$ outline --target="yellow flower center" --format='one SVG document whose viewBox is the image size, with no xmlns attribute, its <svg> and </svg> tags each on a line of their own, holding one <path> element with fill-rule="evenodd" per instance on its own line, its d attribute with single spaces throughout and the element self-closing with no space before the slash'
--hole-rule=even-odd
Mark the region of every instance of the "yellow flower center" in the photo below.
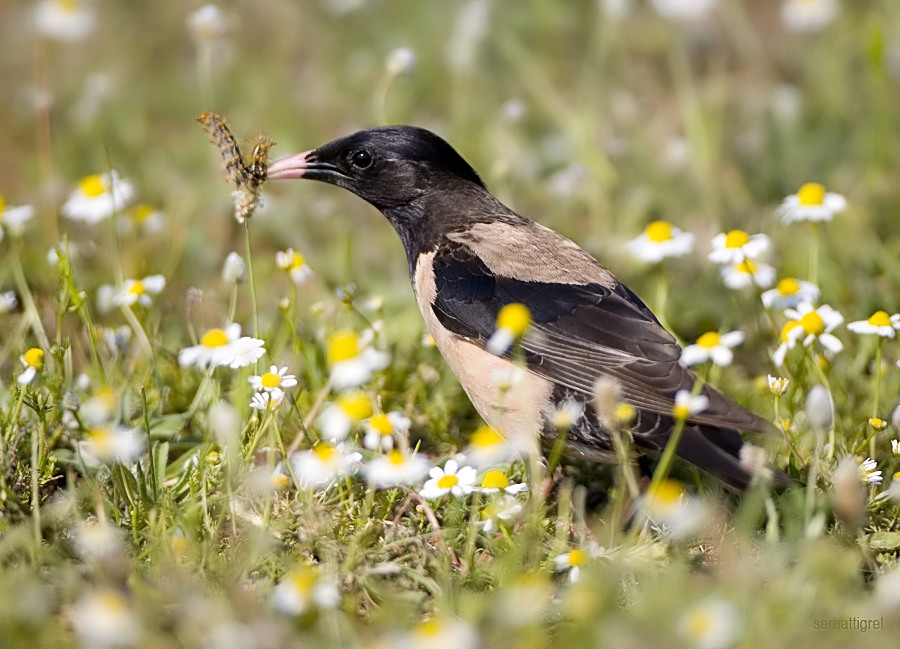
<svg viewBox="0 0 900 649">
<path fill-rule="evenodd" d="M 706 332 L 697 339 L 697 345 L 707 349 L 712 349 L 720 345 L 721 338 L 719 334 L 715 332 Z"/>
<path fill-rule="evenodd" d="M 57 4 L 59 8 L 65 11 L 73 12 L 79 10 L 79 3 L 75 0 L 57 0 Z"/>
<path fill-rule="evenodd" d="M 281 385 L 282 378 L 280 374 L 275 373 L 271 372 L 265 372 L 260 378 L 260 382 L 262 387 L 270 389 L 278 387 Z"/>
<path fill-rule="evenodd" d="M 356 391 L 341 395 L 336 399 L 337 404 L 346 415 L 352 420 L 356 422 L 371 416 L 373 411 L 370 398 L 362 392 Z"/>
<path fill-rule="evenodd" d="M 290 269 L 295 269 L 300 268 L 306 265 L 305 259 L 303 255 L 297 252 L 293 252 L 291 260 L 291 264 Z"/>
<path fill-rule="evenodd" d="M 458 477 L 454 474 L 448 474 L 450 475 L 445 475 L 438 479 L 437 484 L 439 488 L 444 489 L 450 489 L 455 486 L 459 483 Z"/>
<path fill-rule="evenodd" d="M 370 418 L 369 425 L 378 432 L 381 436 L 390 436 L 393 432 L 393 425 L 389 417 L 383 413 L 378 413 Z"/>
<path fill-rule="evenodd" d="M 797 294 L 800 290 L 800 285 L 797 279 L 791 278 L 786 278 L 779 281 L 776 287 L 779 294 L 785 296 Z"/>
<path fill-rule="evenodd" d="M 1 194 L 0 197 L 0 222 L 2 222 L 2 214 L 5 209 L 5 204 L 6 206 L 5 200 Z"/>
<path fill-rule="evenodd" d="M 636 418 L 636 411 L 634 407 L 627 403 L 621 403 L 616 406 L 615 413 L 615 417 L 617 422 L 622 425 L 628 425 Z"/>
<path fill-rule="evenodd" d="M 664 242 L 673 239 L 673 232 L 672 225 L 665 221 L 655 221 L 647 225 L 645 232 L 647 237 L 651 242 L 658 243 Z"/>
<path fill-rule="evenodd" d="M 807 334 L 817 336 L 823 333 L 825 329 L 825 325 L 821 316 L 816 311 L 812 311 L 802 316 L 799 322 Z"/>
<path fill-rule="evenodd" d="M 357 357 L 360 353 L 359 344 L 359 339 L 356 333 L 348 330 L 345 330 L 336 332 L 330 336 L 328 343 L 328 359 L 330 364 L 346 361 Z"/>
<path fill-rule="evenodd" d="M 686 627 L 689 635 L 694 638 L 701 638 L 706 636 L 710 630 L 712 623 L 711 615 L 705 610 L 700 610 L 691 613 L 688 618 Z"/>
<path fill-rule="evenodd" d="M 106 188 L 103 181 L 103 176 L 95 174 L 84 178 L 80 181 L 79 186 L 81 190 L 87 197 L 94 198 L 100 196 L 106 192 Z"/>
<path fill-rule="evenodd" d="M 511 303 L 504 306 L 497 315 L 497 324 L 498 328 L 510 330 L 517 337 L 521 336 L 527 329 L 531 322 L 531 315 L 529 309 L 524 305 L 520 303 Z"/>
<path fill-rule="evenodd" d="M 577 548 L 570 551 L 569 556 L 569 564 L 574 567 L 579 567 L 585 565 L 587 561 L 587 554 L 583 549 Z"/>
<path fill-rule="evenodd" d="M 441 624 L 435 620 L 429 620 L 418 624 L 415 628 L 415 633 L 421 636 L 431 637 L 436 636 L 443 628 Z"/>
<path fill-rule="evenodd" d="M 396 449 L 394 449 L 388 453 L 387 458 L 390 463 L 396 466 L 400 466 L 405 463 L 406 459 L 402 452 Z"/>
<path fill-rule="evenodd" d="M 130 215 L 134 222 L 140 224 L 145 222 L 150 215 L 157 211 L 150 205 L 145 203 L 141 203 L 132 208 Z"/>
<path fill-rule="evenodd" d="M 96 454 L 103 456 L 110 455 L 113 442 L 113 435 L 110 427 L 100 427 L 89 430 L 87 434 L 87 438 L 91 443 Z"/>
<path fill-rule="evenodd" d="M 687 405 L 678 404 L 673 407 L 673 416 L 678 420 L 684 420 L 688 418 L 691 414 L 690 409 Z"/>
<path fill-rule="evenodd" d="M 31 348 L 26 351 L 23 357 L 25 361 L 28 365 L 37 369 L 41 369 L 43 365 L 44 351 L 40 348 Z"/>
<path fill-rule="evenodd" d="M 783 327 L 781 332 L 780 339 L 782 342 L 786 342 L 790 336 L 790 332 L 796 328 L 801 326 L 801 322 L 792 320 L 786 323 Z"/>
<path fill-rule="evenodd" d="M 129 293 L 140 296 L 146 293 L 146 289 L 142 281 L 137 280 L 129 287 L 128 292 Z"/>
<path fill-rule="evenodd" d="M 868 318 L 867 321 L 870 325 L 880 327 L 886 326 L 890 327 L 892 324 L 890 317 L 885 311 L 878 311 Z"/>
<path fill-rule="evenodd" d="M 491 489 L 505 489 L 511 484 L 504 472 L 499 470 L 490 470 L 484 476 L 482 482 L 482 488 Z"/>
<path fill-rule="evenodd" d="M 491 427 L 486 425 L 478 428 L 472 435 L 470 439 L 470 444 L 475 447 L 482 448 L 489 448 L 502 443 L 506 440 L 498 431 Z"/>
<path fill-rule="evenodd" d="M 799 190 L 797 194 L 800 206 L 821 206 L 824 202 L 825 194 L 825 190 L 824 186 L 818 183 L 805 183 Z"/>
<path fill-rule="evenodd" d="M 224 330 L 216 328 L 217 329 L 212 329 L 206 332 L 201 339 L 201 345 L 211 348 L 220 347 L 229 343 L 228 337 Z"/>
<path fill-rule="evenodd" d="M 336 448 L 326 443 L 320 442 L 313 447 L 313 451 L 322 462 L 327 462 L 333 458 L 337 453 Z"/>
<path fill-rule="evenodd" d="M 750 275 L 754 275 L 756 271 L 756 265 L 750 259 L 745 259 L 739 263 L 734 266 L 735 270 Z"/>
<path fill-rule="evenodd" d="M 870 427 L 877 431 L 883 431 L 887 426 L 887 422 L 880 418 L 874 417 L 867 420 Z"/>
<path fill-rule="evenodd" d="M 749 236 L 747 232 L 740 230 L 733 230 L 727 233 L 725 241 L 725 247 L 731 249 L 741 248 L 749 242 Z"/>
<path fill-rule="evenodd" d="M 648 491 L 648 497 L 652 505 L 657 506 L 668 506 L 677 502 L 684 494 L 684 490 L 680 483 L 674 480 L 667 479 L 663 481 L 656 487 Z"/>
<path fill-rule="evenodd" d="M 317 581 L 317 576 L 313 570 L 307 569 L 298 569 L 291 572 L 289 577 L 290 583 L 299 592 L 303 594 L 307 594 L 311 592 Z"/>
<path fill-rule="evenodd" d="M 112 590 L 108 590 L 97 596 L 97 600 L 101 607 L 108 613 L 114 615 L 120 615 L 125 613 L 128 609 L 128 605 L 125 597 Z"/>
</svg>

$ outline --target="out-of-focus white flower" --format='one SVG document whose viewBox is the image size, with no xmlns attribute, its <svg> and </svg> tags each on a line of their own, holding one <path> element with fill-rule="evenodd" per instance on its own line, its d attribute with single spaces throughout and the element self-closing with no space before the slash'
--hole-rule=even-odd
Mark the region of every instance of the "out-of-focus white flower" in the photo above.
<svg viewBox="0 0 900 649">
<path fill-rule="evenodd" d="M 395 435 L 406 435 L 411 425 L 411 420 L 398 411 L 393 411 L 388 413 L 377 413 L 364 423 L 365 433 L 363 440 L 363 446 L 372 450 L 379 450 L 388 451 L 393 448 Z"/>
<path fill-rule="evenodd" d="M 141 457 L 146 447 L 147 442 L 146 435 L 137 429 L 125 426 L 103 425 L 90 429 L 87 433 L 85 439 L 78 443 L 81 454 L 88 466 L 95 466 L 99 463 L 110 464 L 133 464 Z"/>
<path fill-rule="evenodd" d="M 839 12 L 840 6 L 838 0 L 785 0 L 781 8 L 781 21 L 787 29 L 794 32 L 809 33 L 821 30 L 831 22 Z"/>
<path fill-rule="evenodd" d="M 252 409 L 262 411 L 272 411 L 277 410 L 284 400 L 285 394 L 283 390 L 276 388 L 276 389 L 259 392 L 254 393 L 249 404 Z"/>
<path fill-rule="evenodd" d="M 18 305 L 18 301 L 14 292 L 12 291 L 8 291 L 6 292 L 0 292 L 0 315 L 8 313 L 15 309 Z"/>
<path fill-rule="evenodd" d="M 19 385 L 27 385 L 31 383 L 43 367 L 44 361 L 44 351 L 40 348 L 30 348 L 20 357 L 20 361 L 25 368 L 23 372 L 19 374 L 16 380 Z"/>
<path fill-rule="evenodd" d="M 668 535 L 676 539 L 686 539 L 698 533 L 706 522 L 709 513 L 703 502 L 699 499 L 686 493 L 681 484 L 673 480 L 664 480 L 661 484 L 648 490 L 644 496 L 641 506 L 641 512 L 650 522 L 659 527 Z"/>
<path fill-rule="evenodd" d="M 502 491 L 507 494 L 514 495 L 528 490 L 528 485 L 523 483 L 511 483 L 507 475 L 502 470 L 494 469 L 486 472 L 482 479 L 481 485 L 477 490 L 483 493 L 493 494 Z"/>
<path fill-rule="evenodd" d="M 416 56 L 414 51 L 407 47 L 399 47 L 391 50 L 388 54 L 385 60 L 385 68 L 389 77 L 396 77 L 401 75 L 408 74 L 413 70 L 416 64 Z"/>
<path fill-rule="evenodd" d="M 198 41 L 214 41 L 223 37 L 228 33 L 228 23 L 225 16 L 219 7 L 214 4 L 206 4 L 188 15 L 187 20 L 188 27 L 193 37 Z"/>
<path fill-rule="evenodd" d="M 504 494 L 490 502 L 480 511 L 480 520 L 476 522 L 476 526 L 480 528 L 484 533 L 489 534 L 497 530 L 500 523 L 508 524 L 515 520 L 523 510 L 522 504 L 515 497 Z"/>
<path fill-rule="evenodd" d="M 419 492 L 424 499 L 436 499 L 448 494 L 458 498 L 468 495 L 473 491 L 477 475 L 475 467 L 467 466 L 460 467 L 455 459 L 448 459 L 443 468 L 433 466 L 429 472 L 430 478 Z"/>
<path fill-rule="evenodd" d="M 560 431 L 567 430 L 578 423 L 584 415 L 584 404 L 571 398 L 564 399 L 553 408 L 545 413 L 548 421 L 556 430 Z"/>
<path fill-rule="evenodd" d="M 293 282 L 298 286 L 302 285 L 314 273 L 307 264 L 303 255 L 290 248 L 285 251 L 280 251 L 276 253 L 276 266 L 283 271 L 287 272 Z"/>
<path fill-rule="evenodd" d="M 323 438 L 332 442 L 340 442 L 347 438 L 353 426 L 372 415 L 373 409 L 371 397 L 360 391 L 352 391 L 340 395 L 330 404 L 325 407 L 316 422 Z"/>
<path fill-rule="evenodd" d="M 306 489 L 319 489 L 326 488 L 339 478 L 350 475 L 359 463 L 362 456 L 357 452 L 347 453 L 341 447 L 321 442 L 311 449 L 294 453 L 290 459 L 294 473 L 301 486 Z"/>
<path fill-rule="evenodd" d="M 476 467 L 484 467 L 514 459 L 519 456 L 519 451 L 509 440 L 494 428 L 485 425 L 478 428 L 470 437 L 469 443 L 464 452 L 465 459 Z"/>
<path fill-rule="evenodd" d="M 399 649 L 478 649 L 481 645 L 477 631 L 461 620 L 454 618 L 433 618 L 427 621 L 419 623 L 407 632 L 391 634 L 387 645 Z"/>
<path fill-rule="evenodd" d="M 875 334 L 882 337 L 890 338 L 894 338 L 896 330 L 900 328 L 900 314 L 889 315 L 886 311 L 878 311 L 865 320 L 851 322 L 847 324 L 848 330 L 858 333 L 865 334 Z"/>
<path fill-rule="evenodd" d="M 241 256 L 235 252 L 230 252 L 227 257 L 223 265 L 222 274 L 222 280 L 229 284 L 240 284 L 246 282 L 248 277 L 246 264 Z"/>
<path fill-rule="evenodd" d="M 329 338 L 327 346 L 328 361 L 331 368 L 330 378 L 333 386 L 338 390 L 357 387 L 367 382 L 371 379 L 374 372 L 386 368 L 390 363 L 390 353 L 376 350 L 364 345 L 356 333 L 347 329 L 333 333 Z"/>
<path fill-rule="evenodd" d="M 720 268 L 720 274 L 726 287 L 734 290 L 738 290 L 753 285 L 763 288 L 770 287 L 775 277 L 775 269 L 767 264 L 746 259 L 738 263 L 726 265 Z"/>
<path fill-rule="evenodd" d="M 734 331 L 723 334 L 715 332 L 707 332 L 700 336 L 695 344 L 689 345 L 682 350 L 681 361 L 688 367 L 709 361 L 719 366 L 729 366 L 733 359 L 732 348 L 742 343 L 745 337 L 743 331 Z"/>
<path fill-rule="evenodd" d="M 794 308 L 804 302 L 815 303 L 819 297 L 819 289 L 815 284 L 793 278 L 784 278 L 779 281 L 775 287 L 762 293 L 761 298 L 765 307 L 779 309 Z"/>
<path fill-rule="evenodd" d="M 41 0 L 34 8 L 34 25 L 37 32 L 45 37 L 62 41 L 75 42 L 84 40 L 93 32 L 95 25 L 95 14 L 94 9 L 89 3 L 78 0 Z"/>
<path fill-rule="evenodd" d="M 525 333 L 531 324 L 531 315 L 529 309 L 522 303 L 511 303 L 503 306 L 498 313 L 496 321 L 496 328 L 488 340 L 485 348 L 491 353 L 497 355 L 503 355 L 509 350 L 513 343 Z"/>
<path fill-rule="evenodd" d="M 420 483 L 425 476 L 429 468 L 429 462 L 418 454 L 410 455 L 394 449 L 384 455 L 377 456 L 365 464 L 362 469 L 369 483 L 380 489 L 406 485 L 412 485 Z"/>
<path fill-rule="evenodd" d="M 160 232 L 164 227 L 166 223 L 166 218 L 164 213 L 159 209 L 147 203 L 139 203 L 126 210 L 121 216 L 119 221 L 120 231 L 129 233 L 132 229 L 136 229 L 139 233 L 148 235 Z"/>
<path fill-rule="evenodd" d="M 289 615 L 298 616 L 316 608 L 323 609 L 334 609 L 340 604 L 341 598 L 340 593 L 335 585 L 323 577 L 320 570 L 312 566 L 305 566 L 296 568 L 283 577 L 274 588 L 272 594 L 272 604 L 278 610 Z"/>
<path fill-rule="evenodd" d="M 768 236 L 764 234 L 750 235 L 746 232 L 741 230 L 733 230 L 727 233 L 720 233 L 711 240 L 712 250 L 708 257 L 710 261 L 721 264 L 737 264 L 746 259 L 756 259 L 770 248 L 771 242 Z"/>
<path fill-rule="evenodd" d="M 570 582 L 574 583 L 578 581 L 581 569 L 594 559 L 606 556 L 606 549 L 589 540 L 584 547 L 572 549 L 568 552 L 558 555 L 554 558 L 555 570 L 558 572 L 568 572 Z"/>
<path fill-rule="evenodd" d="M 29 205 L 24 205 L 15 207 L 6 204 L 2 195 L 0 195 L 0 241 L 2 241 L 6 232 L 13 237 L 20 236 L 24 231 L 24 227 L 27 222 L 33 218 L 35 212 L 33 206 Z"/>
<path fill-rule="evenodd" d="M 734 646 L 738 631 L 738 616 L 736 608 L 729 602 L 719 599 L 713 599 L 695 604 L 682 616 L 679 626 L 679 633 L 689 644 L 697 649 L 725 649 Z"/>
<path fill-rule="evenodd" d="M 683 231 L 666 221 L 654 221 L 647 226 L 641 235 L 625 244 L 625 248 L 632 256 L 641 261 L 652 263 L 659 262 L 668 257 L 678 257 L 686 255 L 693 249 L 694 235 Z"/>
<path fill-rule="evenodd" d="M 712 10 L 716 3 L 716 0 L 651 0 L 651 3 L 658 13 L 665 18 L 675 21 L 682 22 L 691 22 L 701 20 Z"/>
<path fill-rule="evenodd" d="M 774 396 L 780 396 L 784 395 L 790 382 L 789 379 L 782 377 L 777 377 L 772 375 L 768 375 L 767 380 L 770 393 Z"/>
<path fill-rule="evenodd" d="M 199 345 L 183 348 L 179 352 L 178 358 L 179 364 L 183 367 L 194 365 L 201 367 L 216 366 L 228 366 L 232 368 L 244 367 L 253 363 L 265 354 L 264 340 L 240 336 L 241 328 L 239 324 L 233 322 L 224 329 L 212 329 L 206 332 L 202 337 Z"/>
<path fill-rule="evenodd" d="M 124 547 L 119 530 L 108 523 L 97 521 L 80 523 L 74 530 L 74 546 L 79 555 L 83 558 L 93 560 L 104 560 L 118 557 L 124 555 Z"/>
<path fill-rule="evenodd" d="M 80 181 L 76 190 L 72 192 L 61 209 L 63 216 L 72 220 L 95 224 L 124 209 L 132 199 L 134 195 L 133 185 L 127 180 L 121 178 L 115 170 L 111 170 L 108 174 L 98 174 L 85 177 Z"/>
<path fill-rule="evenodd" d="M 127 597 L 119 591 L 109 588 L 104 588 L 83 595 L 75 604 L 72 611 L 72 623 L 75 631 L 85 649 L 111 649 L 118 647 L 137 646 L 140 640 L 141 632 L 140 620 Z"/>
<path fill-rule="evenodd" d="M 673 416 L 679 420 L 686 420 L 692 415 L 699 413 L 706 409 L 709 403 L 709 399 L 704 395 L 692 395 L 689 390 L 679 390 L 675 396 L 673 410 Z"/>
<path fill-rule="evenodd" d="M 131 306 L 138 302 L 141 306 L 148 307 L 152 304 L 151 296 L 162 292 L 166 285 L 166 278 L 160 274 L 146 277 L 139 280 L 129 279 L 124 281 L 121 290 L 116 292 L 113 297 L 113 303 L 119 306 Z"/>
<path fill-rule="evenodd" d="M 845 210 L 847 206 L 847 200 L 841 195 L 825 191 L 824 186 L 818 183 L 806 183 L 796 193 L 785 198 L 776 212 L 782 219 L 782 223 L 787 224 L 798 221 L 826 222 L 832 220 L 834 215 Z"/>
</svg>

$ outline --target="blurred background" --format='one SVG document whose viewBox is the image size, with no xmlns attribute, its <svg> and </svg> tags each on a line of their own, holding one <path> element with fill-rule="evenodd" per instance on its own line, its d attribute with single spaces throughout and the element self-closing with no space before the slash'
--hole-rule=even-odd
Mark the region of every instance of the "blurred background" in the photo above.
<svg viewBox="0 0 900 649">
<path fill-rule="evenodd" d="M 807 256 L 796 249 L 806 230 L 782 228 L 773 213 L 781 199 L 809 180 L 848 196 L 852 209 L 833 226 L 823 259 L 840 249 L 841 263 L 823 268 L 824 299 L 859 305 L 860 313 L 894 292 L 897 278 L 897 101 L 900 73 L 900 5 L 889 0 L 839 3 L 835 0 L 598 0 L 561 3 L 544 0 L 477 0 L 437 3 L 414 0 L 248 0 L 216 4 L 48 0 L 0 3 L 0 151 L 0 192 L 8 204 L 36 204 L 40 228 L 26 240 L 36 282 L 53 293 L 57 273 L 41 260 L 64 233 L 81 248 L 75 262 L 85 286 L 111 281 L 108 234 L 59 219 L 59 206 L 81 177 L 114 168 L 137 186 L 138 199 L 164 214 L 165 226 L 125 241 L 125 277 L 161 272 L 181 290 L 218 271 L 227 252 L 244 249 L 242 227 L 235 223 L 219 157 L 195 120 L 201 110 L 223 114 L 240 140 L 265 132 L 277 141 L 273 157 L 308 149 L 355 130 L 385 123 L 413 123 L 439 132 L 471 162 L 498 196 L 517 211 L 558 230 L 582 244 L 647 299 L 656 272 L 624 256 L 622 244 L 660 217 L 697 234 L 697 255 L 667 268 L 682 303 L 669 320 L 685 337 L 721 326 L 721 307 L 735 305 L 705 257 L 713 234 L 736 227 L 775 237 L 778 275 L 805 273 Z M 311 182 L 267 185 L 263 208 L 252 221 L 261 278 L 275 264 L 271 252 L 290 246 L 304 254 L 319 280 L 312 292 L 355 282 L 361 292 L 385 296 L 387 312 L 410 316 L 387 321 L 404 332 L 419 330 L 400 244 L 378 212 L 346 192 Z M 183 312 L 176 289 L 167 291 L 176 318 Z M 285 288 L 261 286 L 261 293 L 276 301 Z"/>
</svg>

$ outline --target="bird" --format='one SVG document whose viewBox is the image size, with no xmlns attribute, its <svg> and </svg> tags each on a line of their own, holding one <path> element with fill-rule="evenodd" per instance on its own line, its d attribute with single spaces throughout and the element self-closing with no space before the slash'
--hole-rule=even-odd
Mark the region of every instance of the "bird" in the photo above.
<svg viewBox="0 0 900 649">
<path fill-rule="evenodd" d="M 355 132 L 314 149 L 274 160 L 267 168 L 267 180 L 311 179 L 342 187 L 371 204 L 385 216 L 402 241 L 415 296 L 429 334 L 481 417 L 498 431 L 509 436 L 523 430 L 537 432 L 544 448 L 552 448 L 558 433 L 551 414 L 571 404 L 582 414 L 565 430 L 565 455 L 596 462 L 617 461 L 610 423 L 596 411 L 595 390 L 599 382 L 614 386 L 622 401 L 632 407 L 634 416 L 627 431 L 635 451 L 641 454 L 664 450 L 677 423 L 672 409 L 677 392 L 699 386 L 697 374 L 680 362 L 681 347 L 642 300 L 596 259 L 570 239 L 506 207 L 489 190 L 472 166 L 444 138 L 417 126 L 391 125 Z M 757 475 L 749 466 L 742 449 L 753 448 L 738 432 L 769 433 L 774 426 L 706 383 L 699 392 L 708 400 L 705 410 L 686 416 L 675 452 L 679 457 L 737 490 L 745 490 Z M 515 348 L 497 350 L 491 343 L 501 310 L 509 305 L 525 305 L 531 322 Z M 513 394 L 496 389 L 496 375 L 520 366 L 523 360 L 525 368 Z M 790 478 L 778 468 L 766 467 L 776 484 L 788 486 Z"/>
</svg>

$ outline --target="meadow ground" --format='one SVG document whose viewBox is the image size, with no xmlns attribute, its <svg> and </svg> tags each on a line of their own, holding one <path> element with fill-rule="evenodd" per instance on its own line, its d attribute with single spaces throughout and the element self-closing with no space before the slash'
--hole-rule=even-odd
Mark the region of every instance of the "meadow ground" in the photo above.
<svg viewBox="0 0 900 649">
<path fill-rule="evenodd" d="M 237 0 L 223 5 L 56 0 L 0 4 L 0 234 L 0 645 L 47 647 L 515 646 L 701 647 L 895 646 L 900 623 L 900 416 L 899 328 L 900 179 L 900 5 L 893 1 L 763 0 L 541 1 Z M 759 483 L 739 496 L 685 466 L 649 457 L 650 488 L 632 464 L 598 467 L 520 452 L 483 425 L 423 332 L 397 237 L 377 211 L 341 189 L 313 183 L 266 184 L 256 215 L 238 224 L 219 156 L 196 119 L 212 109 L 225 116 L 242 143 L 263 132 L 275 141 L 273 157 L 308 149 L 354 130 L 385 123 L 414 123 L 439 132 L 471 162 L 501 201 L 582 244 L 626 281 L 676 333 L 702 376 L 776 425 L 764 455 L 795 478 L 795 488 L 772 493 L 761 461 Z M 625 427 L 629 411 L 605 391 L 603 407 Z M 554 413 L 561 431 L 577 412 Z M 624 434 L 620 454 L 632 457 Z"/>
</svg>

